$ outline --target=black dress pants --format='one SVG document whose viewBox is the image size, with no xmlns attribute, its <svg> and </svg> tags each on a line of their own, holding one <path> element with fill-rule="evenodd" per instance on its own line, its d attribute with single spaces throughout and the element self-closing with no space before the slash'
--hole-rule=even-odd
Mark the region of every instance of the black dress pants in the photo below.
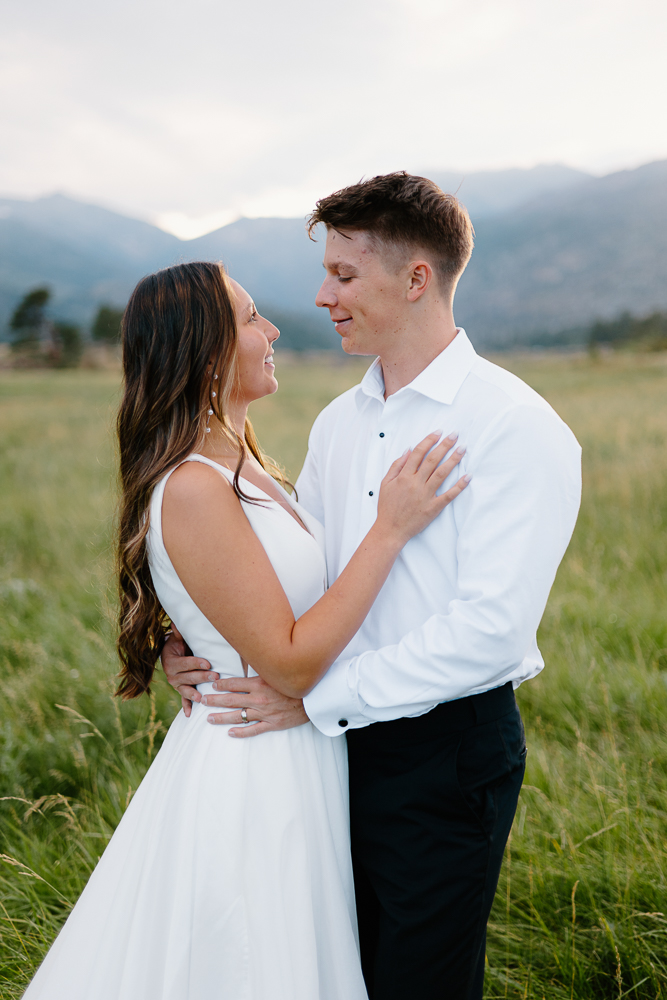
<svg viewBox="0 0 667 1000">
<path fill-rule="evenodd" d="M 438 706 L 422 717 L 387 722 L 348 732 L 352 848 L 363 970 L 371 1000 L 481 1000 L 484 974 L 486 927 L 524 773 L 526 748 L 522 723 L 510 683 L 501 688 Z"/>
</svg>

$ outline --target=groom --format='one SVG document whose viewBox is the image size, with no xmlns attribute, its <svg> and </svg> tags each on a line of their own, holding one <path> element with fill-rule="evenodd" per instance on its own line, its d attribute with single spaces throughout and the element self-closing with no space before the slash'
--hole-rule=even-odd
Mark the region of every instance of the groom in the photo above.
<svg viewBox="0 0 667 1000">
<path fill-rule="evenodd" d="M 486 926 L 523 776 L 526 750 L 514 689 L 543 669 L 535 636 L 553 580 L 575 524 L 580 495 L 580 449 L 572 433 L 542 398 L 515 376 L 479 357 L 453 317 L 453 295 L 472 251 L 473 230 L 465 208 L 427 179 L 397 172 L 356 184 L 319 201 L 310 223 L 326 227 L 325 279 L 315 301 L 329 311 L 347 353 L 378 356 L 360 384 L 333 401 L 316 419 L 297 488 L 301 504 L 324 524 L 329 581 L 336 579 L 375 519 L 379 484 L 392 461 L 434 429 L 457 432 L 468 453 L 453 475 L 472 474 L 471 486 L 422 533 L 407 544 L 359 633 L 303 703 L 279 695 L 258 678 L 220 680 L 206 703 L 237 711 L 216 717 L 219 722 L 241 724 L 240 708 L 273 729 L 302 724 L 308 718 L 327 736 L 348 735 L 351 830 L 363 968 L 371 1000 L 478 1000 L 482 998 Z M 183 648 L 174 639 L 166 646 L 162 661 L 169 680 L 185 699 L 202 699 L 192 686 L 211 678 L 205 661 L 182 655 Z M 255 726 L 240 731 L 252 738 Z"/>
</svg>

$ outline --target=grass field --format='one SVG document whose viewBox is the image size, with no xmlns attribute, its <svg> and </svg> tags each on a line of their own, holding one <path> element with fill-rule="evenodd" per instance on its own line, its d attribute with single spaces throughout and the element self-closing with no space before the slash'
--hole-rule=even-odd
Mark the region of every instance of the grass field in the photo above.
<svg viewBox="0 0 667 1000">
<path fill-rule="evenodd" d="M 528 769 L 491 923 L 488 946 L 488 998 L 667 998 L 667 437 L 667 366 L 661 357 L 612 356 L 605 358 L 498 358 L 545 395 L 575 431 L 585 450 L 585 497 L 577 530 L 556 582 L 539 636 L 548 668 L 517 692 L 528 734 Z M 110 425 L 118 396 L 117 374 L 101 372 L 0 372 L 0 852 L 0 997 L 17 998 L 80 891 L 156 751 L 178 705 L 161 677 L 151 698 L 122 706 L 113 697 L 114 662 L 110 549 L 114 503 L 114 456 Z M 280 394 L 255 405 L 254 420 L 264 446 L 296 476 L 305 451 L 308 428 L 322 405 L 357 380 L 366 365 L 305 362 L 284 367 Z"/>
</svg>

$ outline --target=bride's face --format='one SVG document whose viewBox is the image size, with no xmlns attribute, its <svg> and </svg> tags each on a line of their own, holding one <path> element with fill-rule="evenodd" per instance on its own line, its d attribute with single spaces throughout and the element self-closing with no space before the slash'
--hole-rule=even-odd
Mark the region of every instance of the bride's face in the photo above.
<svg viewBox="0 0 667 1000">
<path fill-rule="evenodd" d="M 230 281 L 235 297 L 235 310 L 238 333 L 238 366 L 241 398 L 245 404 L 276 391 L 278 386 L 274 373 L 275 366 L 273 362 L 273 344 L 280 334 L 276 327 L 258 313 L 250 296 L 236 281 Z"/>
</svg>

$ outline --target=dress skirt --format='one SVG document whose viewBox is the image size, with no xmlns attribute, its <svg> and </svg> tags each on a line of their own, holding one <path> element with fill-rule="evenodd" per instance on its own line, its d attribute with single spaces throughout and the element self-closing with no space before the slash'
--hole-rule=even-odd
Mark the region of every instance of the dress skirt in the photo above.
<svg viewBox="0 0 667 1000">
<path fill-rule="evenodd" d="M 209 710 L 195 703 L 190 719 L 180 712 L 75 907 L 24 996 L 29 1000 L 368 1000 L 360 970 L 349 843 L 346 741 L 324 737 L 310 724 L 245 740 L 228 737 L 228 726 L 213 726 L 206 721 Z"/>
</svg>

